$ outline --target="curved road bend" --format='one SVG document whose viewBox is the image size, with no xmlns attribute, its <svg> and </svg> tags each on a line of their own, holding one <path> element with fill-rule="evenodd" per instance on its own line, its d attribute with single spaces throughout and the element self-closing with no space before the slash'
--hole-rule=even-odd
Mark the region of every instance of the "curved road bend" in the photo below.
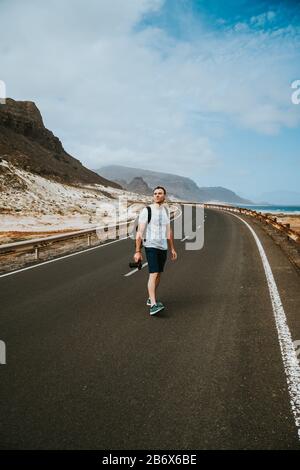
<svg viewBox="0 0 300 470">
<path fill-rule="evenodd" d="M 2 448 L 31 449 L 300 449 L 297 430 L 292 412 L 269 292 L 263 267 L 254 238 L 244 223 L 230 214 L 206 209 L 204 249 L 197 251 L 186 251 L 183 242 L 175 241 L 179 259 L 175 263 L 168 259 L 158 296 L 166 305 L 165 312 L 150 318 L 146 305 L 148 268 L 127 277 L 128 263 L 133 251 L 133 242 L 127 239 L 104 247 L 8 276 L 0 278 L 1 303 L 0 324 L 0 337 L 7 345 L 7 365 L 0 365 L 0 444 Z M 300 339 L 300 300 L 299 277 L 281 251 L 260 228 L 255 228 L 269 259 L 281 297 L 293 339 Z"/>
</svg>

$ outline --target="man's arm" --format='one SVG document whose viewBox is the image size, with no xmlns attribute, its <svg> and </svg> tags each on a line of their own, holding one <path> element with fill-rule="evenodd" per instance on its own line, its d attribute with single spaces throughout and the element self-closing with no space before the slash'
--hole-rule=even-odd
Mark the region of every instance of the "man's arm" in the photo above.
<svg viewBox="0 0 300 470">
<path fill-rule="evenodd" d="M 167 239 L 170 250 L 174 250 L 175 249 L 174 245 L 174 241 L 173 232 L 169 223 L 167 226 Z"/>
<path fill-rule="evenodd" d="M 136 248 L 136 252 L 141 252 L 141 248 L 143 236 L 146 224 L 145 223 L 141 223 L 138 225 L 138 229 L 136 235 L 136 242 L 135 240 Z"/>
<path fill-rule="evenodd" d="M 167 239 L 168 243 L 171 253 L 171 258 L 172 260 L 176 260 L 177 258 L 177 253 L 175 250 L 174 241 L 173 232 L 169 223 L 167 226 Z"/>
<path fill-rule="evenodd" d="M 146 224 L 145 223 L 141 223 L 138 225 L 138 229 L 136 233 L 135 245 L 136 249 L 134 256 L 135 262 L 139 262 L 138 261 L 143 259 L 141 250 L 143 235 L 145 228 Z"/>
</svg>

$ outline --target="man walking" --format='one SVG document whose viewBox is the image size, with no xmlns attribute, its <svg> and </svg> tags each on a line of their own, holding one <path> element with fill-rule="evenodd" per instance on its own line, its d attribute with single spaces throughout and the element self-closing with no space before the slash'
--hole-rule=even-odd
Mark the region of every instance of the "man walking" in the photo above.
<svg viewBox="0 0 300 470">
<path fill-rule="evenodd" d="M 166 203 L 165 205 L 166 189 L 158 185 L 153 191 L 153 198 L 154 202 L 150 205 L 151 211 L 151 219 L 148 225 L 148 209 L 145 207 L 141 212 L 139 218 L 139 224 L 136 239 L 136 251 L 134 255 L 135 263 L 143 259 L 141 251 L 142 241 L 144 239 L 143 244 L 145 251 L 149 270 L 148 291 L 149 297 L 146 304 L 150 307 L 150 315 L 153 315 L 164 309 L 164 305 L 156 299 L 156 290 L 160 282 L 161 275 L 167 258 L 168 244 L 171 251 L 171 258 L 174 262 L 177 258 L 177 254 L 174 247 L 174 242 L 172 230 L 170 226 L 170 212 Z"/>
</svg>

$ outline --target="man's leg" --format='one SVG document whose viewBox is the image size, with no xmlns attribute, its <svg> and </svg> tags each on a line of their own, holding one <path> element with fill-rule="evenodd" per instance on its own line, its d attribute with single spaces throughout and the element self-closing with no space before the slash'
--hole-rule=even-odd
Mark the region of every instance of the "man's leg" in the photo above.
<svg viewBox="0 0 300 470">
<path fill-rule="evenodd" d="M 148 288 L 149 297 L 151 301 L 151 306 L 155 304 L 156 302 L 156 286 L 158 282 L 159 284 L 159 274 L 161 273 L 149 273 Z"/>
</svg>

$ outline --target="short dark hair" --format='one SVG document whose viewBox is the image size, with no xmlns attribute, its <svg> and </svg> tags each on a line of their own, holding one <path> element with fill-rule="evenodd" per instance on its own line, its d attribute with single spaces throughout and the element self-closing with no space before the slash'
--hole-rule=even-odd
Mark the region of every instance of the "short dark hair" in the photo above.
<svg viewBox="0 0 300 470">
<path fill-rule="evenodd" d="M 157 189 L 161 189 L 165 192 L 163 193 L 166 194 L 166 189 L 165 188 L 161 186 L 157 186 L 157 187 L 153 189 L 153 194 L 155 190 Z"/>
</svg>

